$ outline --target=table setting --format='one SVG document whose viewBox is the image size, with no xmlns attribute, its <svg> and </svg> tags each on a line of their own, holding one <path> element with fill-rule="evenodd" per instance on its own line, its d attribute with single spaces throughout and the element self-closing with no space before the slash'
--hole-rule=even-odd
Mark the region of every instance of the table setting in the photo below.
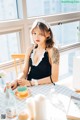
<svg viewBox="0 0 80 120">
<path fill-rule="evenodd" d="M 80 98 L 80 95 L 70 89 L 69 88 L 62 85 L 56 84 L 57 85 L 49 84 L 46 84 L 42 85 L 28 87 L 25 87 L 25 85 L 22 89 L 22 87 L 18 87 L 17 89 L 13 91 L 14 93 L 15 98 L 16 102 L 16 106 L 17 112 L 16 117 L 12 118 L 6 118 L 6 120 L 21 120 L 24 118 L 21 116 L 25 116 L 28 117 L 24 119 L 29 120 L 33 119 L 36 120 L 37 120 L 36 114 L 39 116 L 37 117 L 45 117 L 45 120 L 65 120 L 69 119 L 67 117 L 68 108 L 70 103 L 70 100 L 72 95 L 76 97 Z M 4 104 L 5 102 L 5 93 L 4 93 L 0 91 L 0 115 L 5 115 L 6 113 L 5 114 L 6 105 Z M 16 96 L 16 91 L 18 91 L 19 96 Z M 43 115 L 44 116 L 40 115 L 41 114 L 44 113 Z M 43 102 L 41 102 L 41 101 L 42 98 L 42 101 L 45 101 Z M 33 116 L 33 118 L 29 117 L 32 116 Z M 40 118 L 40 120 L 43 119 L 41 118 Z M 33 115 L 31 114 L 34 113 Z M 19 118 L 21 117 L 22 119 Z M 38 110 L 39 108 L 39 112 Z M 39 120 L 39 118 L 37 119 Z M 21 92 L 22 91 L 24 92 Z M 37 107 L 34 107 L 35 106 Z M 42 111 L 44 112 L 41 112 Z"/>
</svg>

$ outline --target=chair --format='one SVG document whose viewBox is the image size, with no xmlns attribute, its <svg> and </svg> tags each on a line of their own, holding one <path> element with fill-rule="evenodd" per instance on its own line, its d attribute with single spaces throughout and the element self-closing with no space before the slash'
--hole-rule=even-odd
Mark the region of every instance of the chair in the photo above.
<svg viewBox="0 0 80 120">
<path fill-rule="evenodd" d="M 11 56 L 14 61 L 14 65 L 16 73 L 16 77 L 18 77 L 19 70 L 20 72 L 22 69 L 22 64 L 24 60 L 25 56 L 25 54 L 11 54 Z M 19 68 L 21 69 L 18 69 Z"/>
</svg>

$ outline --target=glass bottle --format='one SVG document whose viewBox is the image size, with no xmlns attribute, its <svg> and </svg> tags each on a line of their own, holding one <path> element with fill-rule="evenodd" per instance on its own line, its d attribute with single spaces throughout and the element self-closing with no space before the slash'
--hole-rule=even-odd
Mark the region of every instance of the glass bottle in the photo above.
<svg viewBox="0 0 80 120">
<path fill-rule="evenodd" d="M 52 90 L 51 88 L 49 95 L 50 95 L 49 100 L 50 98 L 50 102 L 52 106 L 54 109 L 54 119 L 59 120 L 63 120 L 61 119 L 67 120 L 66 116 L 66 112 L 65 107 L 61 99 L 62 97 L 60 96 L 63 96 L 59 93 L 53 88 Z M 57 114 L 56 115 L 56 113 L 57 113 Z M 53 115 L 53 114 L 52 113 L 52 115 Z M 58 116 L 58 114 L 59 114 L 59 115 Z"/>
<path fill-rule="evenodd" d="M 11 84 L 10 83 L 6 83 L 6 87 L 5 98 L 6 110 L 6 114 L 8 118 L 12 118 L 16 117 L 17 112 L 16 109 L 16 100 L 14 94 L 14 93 L 11 88 Z"/>
</svg>

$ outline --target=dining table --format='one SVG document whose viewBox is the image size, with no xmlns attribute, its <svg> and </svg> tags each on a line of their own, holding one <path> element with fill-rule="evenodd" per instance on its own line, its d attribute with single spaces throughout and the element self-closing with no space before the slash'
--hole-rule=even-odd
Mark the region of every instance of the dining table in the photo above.
<svg viewBox="0 0 80 120">
<path fill-rule="evenodd" d="M 15 96 L 16 100 L 16 107 L 18 111 L 18 113 L 23 110 L 26 109 L 26 100 L 30 97 L 34 97 L 35 95 L 42 94 L 46 96 L 46 97 L 50 102 L 53 107 L 52 110 L 53 108 L 55 109 L 51 111 L 53 111 L 52 114 L 54 114 L 54 118 L 56 118 L 51 120 L 65 120 L 59 117 L 59 115 L 60 117 L 62 113 L 66 114 L 66 116 L 67 120 L 80 120 L 80 94 L 76 92 L 75 91 L 70 85 L 66 83 L 65 85 L 64 82 L 56 82 L 55 85 L 53 83 L 49 84 L 45 84 L 33 86 L 28 87 L 29 92 L 30 90 L 30 95 L 24 99 L 19 99 L 16 97 Z M 5 111 L 6 107 L 5 102 L 5 94 L 4 92 L 0 90 L 0 116 L 0 120 L 2 120 L 4 119 L 1 119 L 1 116 L 4 115 L 5 115 Z M 75 106 L 71 108 L 73 109 L 70 108 L 71 106 L 71 100 L 74 98 L 78 99 L 78 101 L 79 101 L 77 106 L 78 108 L 75 114 L 75 108 L 76 110 L 75 105 L 77 104 L 73 105 Z M 53 100 L 54 102 L 54 97 L 52 100 L 51 96 L 52 98 L 53 96 L 50 95 L 52 94 L 51 92 L 52 90 L 56 90 L 55 91 L 58 97 L 58 103 L 56 104 L 54 104 Z M 8 119 L 11 120 L 18 120 L 18 118 L 14 118 L 16 119 Z M 17 90 L 14 90 L 14 94 L 15 92 Z M 8 120 L 7 117 L 5 120 Z M 68 109 L 72 109 L 70 110 Z"/>
</svg>

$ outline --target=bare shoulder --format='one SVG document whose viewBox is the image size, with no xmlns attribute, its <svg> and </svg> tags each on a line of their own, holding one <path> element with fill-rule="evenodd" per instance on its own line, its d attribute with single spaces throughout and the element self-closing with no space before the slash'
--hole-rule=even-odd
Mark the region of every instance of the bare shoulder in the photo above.
<svg viewBox="0 0 80 120">
<path fill-rule="evenodd" d="M 26 55 L 30 56 L 31 52 L 34 48 L 34 45 L 32 45 L 26 49 Z"/>
<path fill-rule="evenodd" d="M 51 61 L 55 64 L 59 64 L 59 56 L 60 58 L 59 50 L 55 47 L 51 48 L 49 48 L 48 51 L 49 56 L 51 59 Z"/>
</svg>

